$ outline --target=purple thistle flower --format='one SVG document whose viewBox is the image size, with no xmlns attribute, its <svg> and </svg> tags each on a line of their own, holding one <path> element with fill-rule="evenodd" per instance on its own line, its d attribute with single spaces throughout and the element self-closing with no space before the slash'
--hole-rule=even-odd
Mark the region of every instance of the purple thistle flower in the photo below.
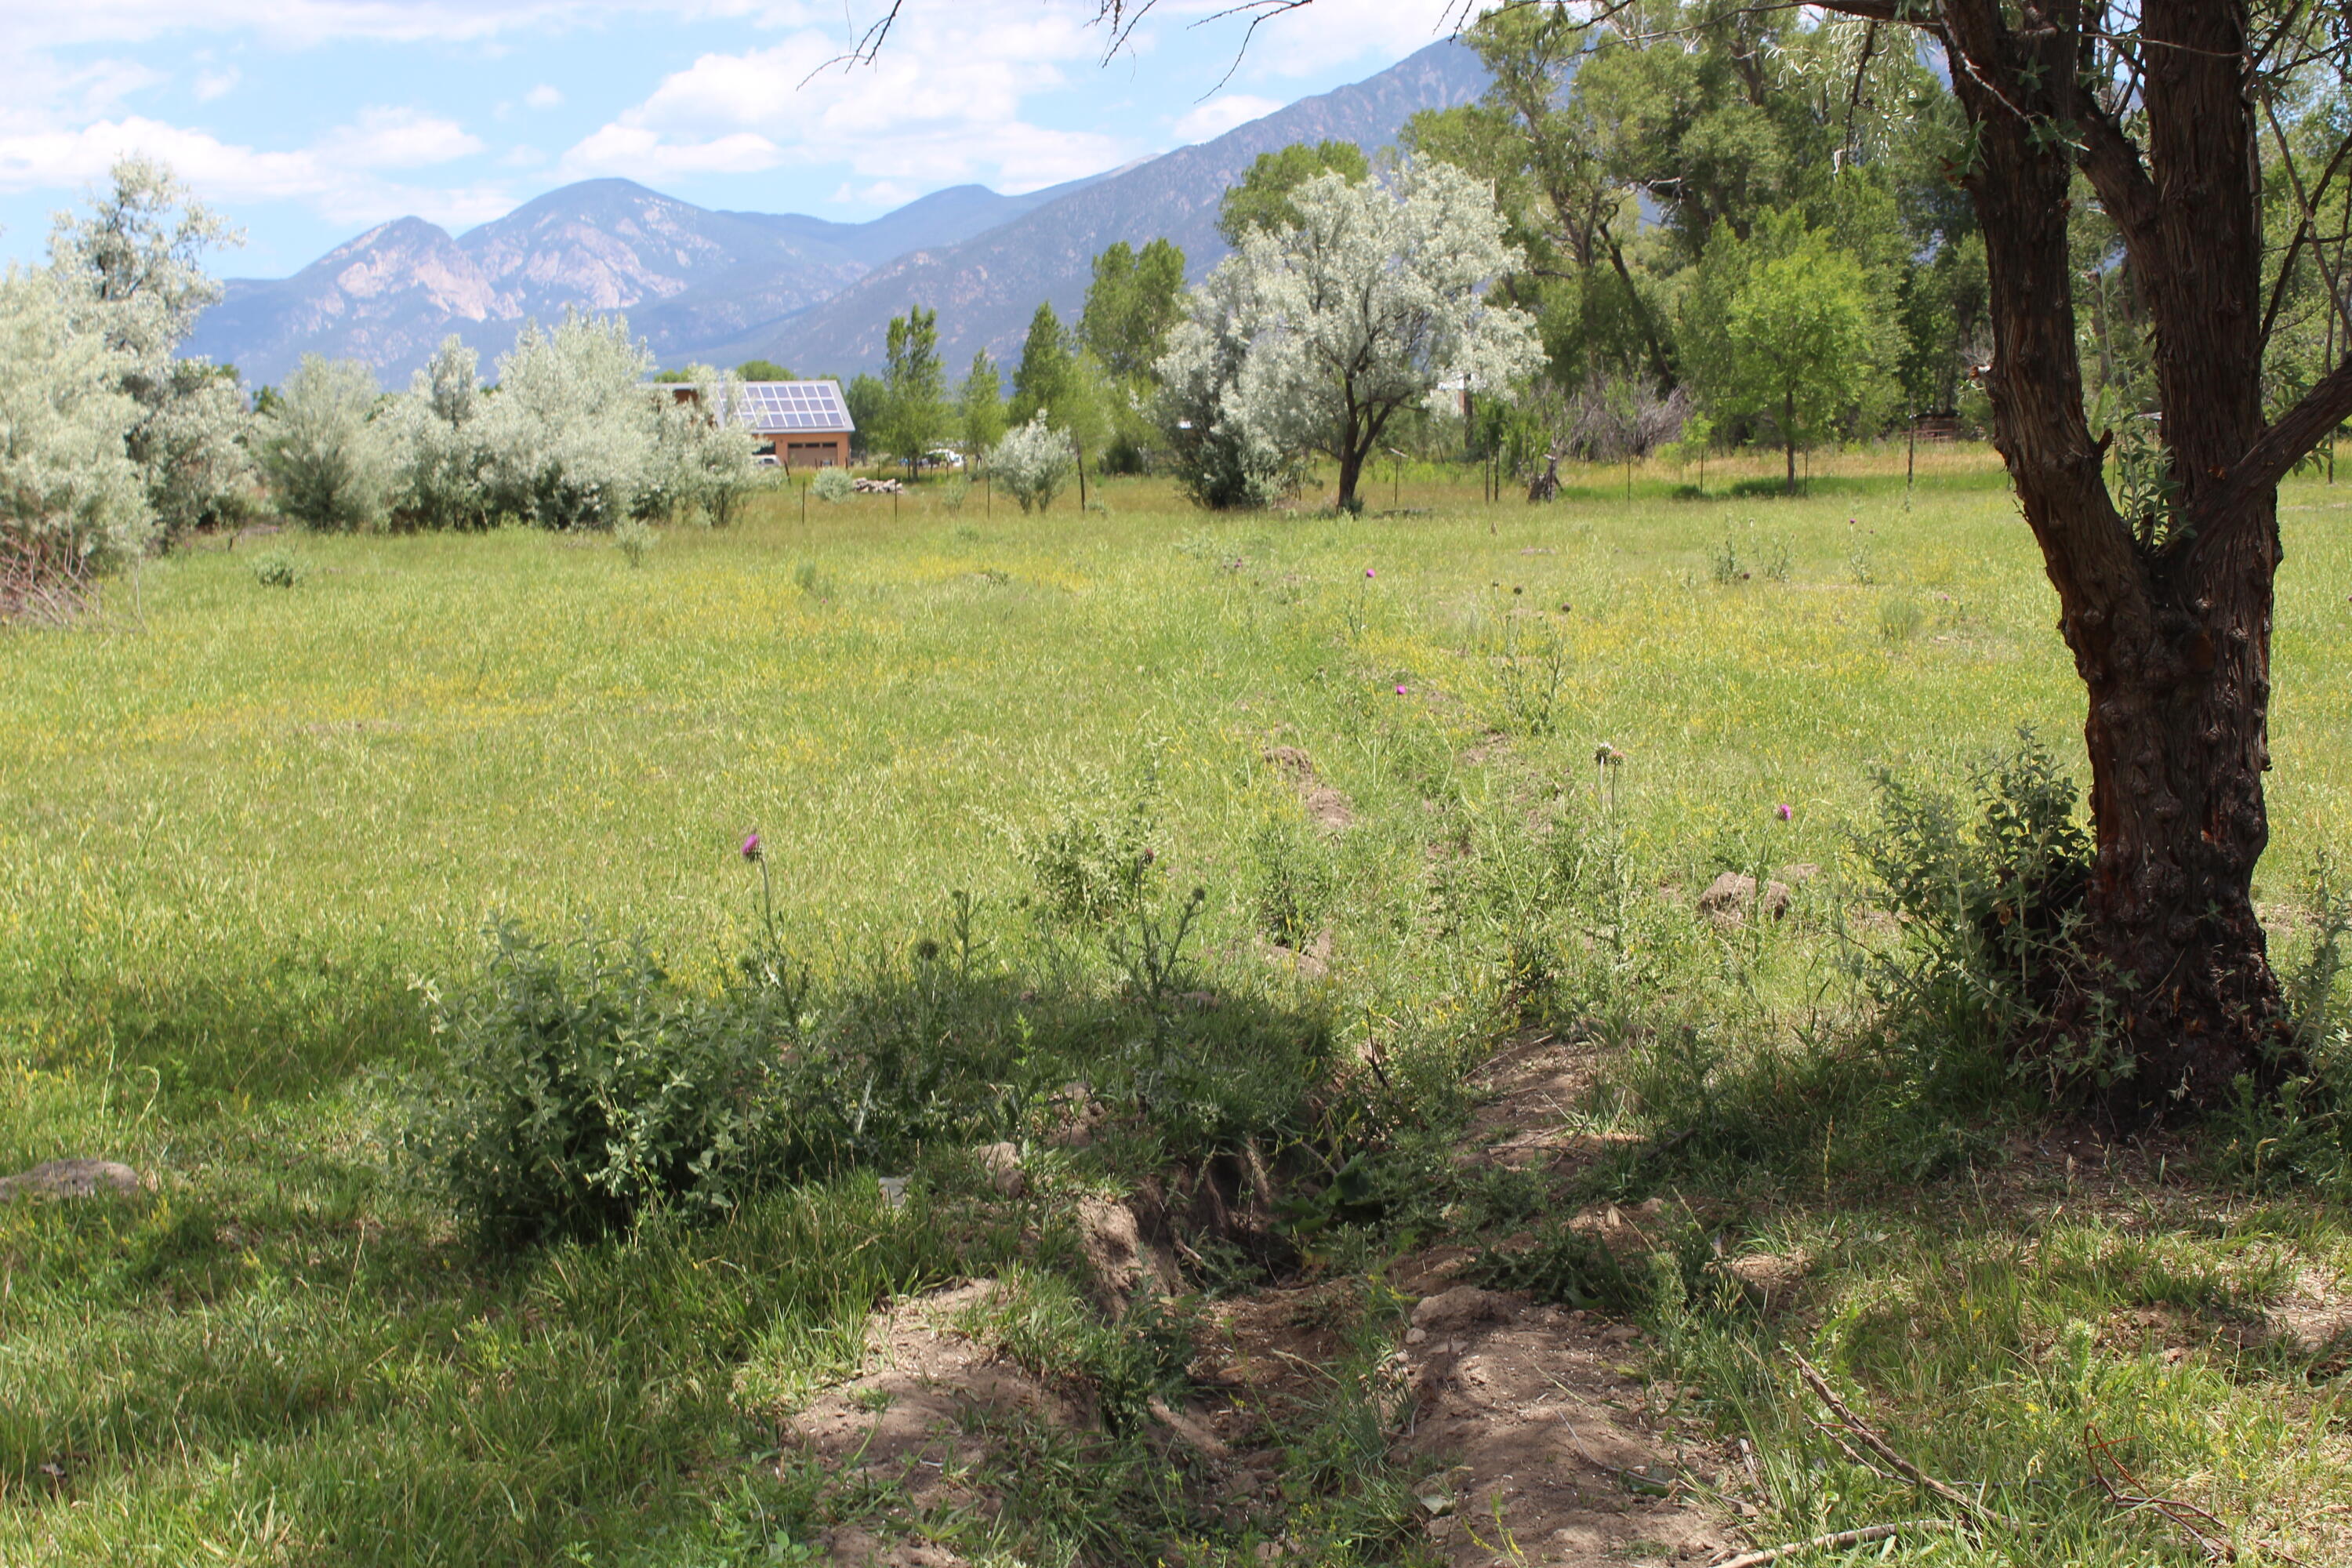
<svg viewBox="0 0 2352 1568">
<path fill-rule="evenodd" d="M 762 859 L 762 843 L 760 834 L 754 830 L 743 839 L 740 847 L 740 855 L 746 861 L 758 862 Z"/>
<path fill-rule="evenodd" d="M 1407 694 L 1407 689 L 1406 686 L 1402 684 L 1398 684 L 1395 689 L 1395 694 L 1402 696 Z"/>
<path fill-rule="evenodd" d="M 1784 822 L 1791 820 L 1793 816 L 1793 809 L 1788 803 L 1778 804 L 1775 809 L 1778 818 Z"/>
<path fill-rule="evenodd" d="M 1376 574 L 1374 568 L 1367 567 L 1364 574 L 1367 579 L 1374 578 Z"/>
</svg>

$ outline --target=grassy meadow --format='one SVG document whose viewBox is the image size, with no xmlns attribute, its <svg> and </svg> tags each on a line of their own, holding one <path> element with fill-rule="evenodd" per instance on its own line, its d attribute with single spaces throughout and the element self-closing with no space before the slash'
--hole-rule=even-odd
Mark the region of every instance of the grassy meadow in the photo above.
<svg viewBox="0 0 2352 1568">
<path fill-rule="evenodd" d="M 2205 1560 L 2178 1528 L 2109 1509 L 2086 1479 L 2084 1423 L 2128 1444 L 2136 1471 L 2310 1563 L 2348 1550 L 2342 1330 L 2306 1345 L 2263 1325 L 2344 1303 L 2352 1243 L 2339 1207 L 2302 1188 L 2247 1196 L 2186 1143 L 2107 1165 L 2012 1108 L 1911 1162 L 1920 1122 L 1838 1121 L 1871 1097 L 1819 1042 L 1857 1008 L 1841 916 L 1865 903 L 1847 836 L 1873 820 L 1873 768 L 1948 784 L 2030 725 L 2078 770 L 2081 692 L 2053 627 L 2056 604 L 1997 463 L 1980 450 L 1934 450 L 1906 487 L 1901 452 L 1818 457 L 1806 497 L 1753 494 L 1770 468 L 1589 473 L 1555 505 L 1482 501 L 1475 477 L 1428 467 L 1378 477 L 1366 515 L 1199 513 L 1156 480 L 1112 480 L 1038 517 L 919 491 L 830 506 L 777 495 L 726 531 L 676 526 L 634 567 L 608 540 L 547 535 L 248 537 L 149 562 L 84 625 L 0 633 L 0 1174 L 67 1154 L 121 1158 L 157 1178 L 140 1199 L 0 1205 L 0 1563 L 720 1563 L 815 1561 L 820 1529 L 891 1508 L 778 1452 L 777 1413 L 840 1366 L 867 1312 L 894 1293 L 992 1271 L 1029 1279 L 1083 1383 L 1123 1355 L 1054 1282 L 1080 1267 L 1055 1212 L 997 1205 L 950 1149 L 910 1153 L 917 1195 L 896 1208 L 860 1166 L 775 1186 L 714 1227 L 660 1215 L 628 1236 L 499 1252 L 477 1247 L 391 1151 L 404 1075 L 432 1058 L 431 1003 L 477 983 L 494 918 L 553 939 L 642 936 L 684 985 L 713 985 L 772 920 L 820 987 L 878 987 L 923 941 L 948 942 L 1023 998 L 1115 993 L 1125 951 L 1045 911 L 1054 847 L 1075 824 L 1149 842 L 1165 900 L 1204 893 L 1186 983 L 1381 1060 L 1385 1205 L 1317 1232 L 1299 1266 L 1365 1280 L 1365 1342 L 1402 1331 L 1377 1289 L 1387 1258 L 1437 1238 L 1545 1230 L 1582 1203 L 1672 1196 L 1713 1249 L 1806 1258 L 1804 1306 L 1790 1314 L 1717 1312 L 1670 1290 L 1639 1302 L 1649 1370 L 1764 1456 L 1745 1496 L 1764 1542 L 1919 1514 L 1918 1501 L 1808 1424 L 1809 1396 L 1772 1347 L 1806 1347 L 1914 1459 L 1997 1500 L 2001 1526 L 1900 1541 L 1887 1562 L 2134 1564 Z M 1428 1560 L 1378 1442 L 1251 1521 L 1195 1507 L 1148 1446 L 1114 1435 L 1058 1469 L 1034 1468 L 993 1518 L 906 1521 L 979 1563 L 1254 1563 L 1265 1542 L 1318 1563 Z M 2284 492 L 2269 853 L 2258 889 L 2294 961 L 2310 871 L 2352 820 L 2352 490 L 2297 479 Z M 1669 1150 L 1585 1172 L 1571 1191 L 1458 1174 L 1443 1152 L 1466 1124 L 1464 1075 L 1507 1037 L 1593 1019 L 1600 1078 L 1562 1121 Z M 1820 865 L 1788 922 L 1721 931 L 1687 908 L 1712 878 Z M 1599 926 L 1530 890 L 1569 840 L 1598 846 L 1642 909 Z M 1113 1142 L 1037 1156 L 1043 1193 L 1118 1194 L 1147 1176 L 1150 1151 Z M 1346 1412 L 1286 1428 L 1286 1453 L 1326 1452 Z M 1532 1002 L 1532 970 L 1584 975 Z M 772 884 L 738 852 L 758 832 Z"/>
</svg>

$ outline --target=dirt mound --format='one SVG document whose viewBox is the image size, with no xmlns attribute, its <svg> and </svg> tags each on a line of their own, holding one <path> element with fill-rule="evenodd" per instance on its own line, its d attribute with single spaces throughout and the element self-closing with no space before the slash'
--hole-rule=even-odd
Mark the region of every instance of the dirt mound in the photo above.
<svg viewBox="0 0 2352 1568">
<path fill-rule="evenodd" d="M 1337 831 L 1351 826 L 1355 819 L 1352 805 L 1346 795 L 1322 780 L 1311 756 L 1302 749 L 1286 744 L 1268 747 L 1262 754 L 1265 761 L 1276 767 L 1292 783 L 1309 818 L 1327 830 Z"/>
</svg>

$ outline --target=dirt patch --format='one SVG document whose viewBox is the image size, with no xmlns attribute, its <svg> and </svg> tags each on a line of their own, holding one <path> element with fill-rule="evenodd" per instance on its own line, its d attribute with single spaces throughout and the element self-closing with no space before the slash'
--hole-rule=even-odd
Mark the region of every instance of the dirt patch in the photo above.
<svg viewBox="0 0 2352 1568">
<path fill-rule="evenodd" d="M 1503 1293 L 1458 1287 L 1422 1300 L 1401 1355 L 1416 1405 L 1406 1446 L 1422 1475 L 1414 1492 L 1432 1514 L 1428 1536 L 1451 1568 L 1486 1568 L 1496 1562 L 1619 1568 L 1629 1563 L 1706 1560 L 1730 1543 L 1726 1528 L 1690 1491 L 1694 1479 L 1715 1485 L 1736 1472 L 1738 1458 L 1699 1422 L 1674 1409 L 1675 1389 L 1643 1383 L 1635 1334 L 1628 1327 Z"/>
<path fill-rule="evenodd" d="M 981 1442 L 968 1434 L 973 1414 L 1073 1425 L 1080 1415 L 1051 1389 L 955 1331 L 956 1318 L 992 1299 L 998 1286 L 981 1280 L 901 1300 L 869 1323 L 865 1362 L 858 1375 L 824 1391 L 788 1421 L 786 1452 L 816 1459 L 835 1479 L 853 1478 L 874 1488 L 895 1488 L 904 1503 L 890 1511 L 905 1515 L 955 1509 L 992 1514 L 996 1502 L 976 1480 L 988 1458 Z M 828 1562 L 852 1568 L 960 1568 L 965 1559 L 938 1544 L 888 1535 L 885 1520 L 837 1525 L 824 1539 Z"/>
<path fill-rule="evenodd" d="M 2333 1367 L 2352 1360 L 2352 1294 L 2347 1294 L 2345 1280 L 2329 1271 L 2305 1268 L 2289 1292 L 2265 1313 L 2266 1338 L 2296 1355 L 2309 1357 Z"/>
<path fill-rule="evenodd" d="M 1496 1055 L 1474 1076 L 1473 1084 L 1483 1094 L 1459 1155 L 1459 1161 L 1523 1170 L 1543 1167 L 1565 1177 L 1638 1138 L 1633 1135 L 1573 1131 L 1570 1124 L 1596 1079 L 1596 1047 L 1540 1034 L 1521 1039 Z"/>
<path fill-rule="evenodd" d="M 1325 829 L 1336 832 L 1350 827 L 1355 821 L 1352 805 L 1345 795 L 1323 781 L 1310 755 L 1298 746 L 1277 745 L 1267 748 L 1261 755 L 1288 780 L 1310 819 Z"/>
</svg>

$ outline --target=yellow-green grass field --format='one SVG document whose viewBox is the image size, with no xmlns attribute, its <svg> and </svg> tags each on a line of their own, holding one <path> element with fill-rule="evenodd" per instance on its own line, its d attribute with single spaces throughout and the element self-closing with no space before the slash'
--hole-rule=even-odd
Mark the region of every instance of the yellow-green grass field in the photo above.
<svg viewBox="0 0 2352 1568">
<path fill-rule="evenodd" d="M 0 631 L 0 1174 L 63 1154 L 121 1157 L 158 1178 L 148 1199 L 0 1208 L 0 1563 L 803 1562 L 792 1531 L 834 1503 L 744 1501 L 730 1467 L 759 1447 L 742 1390 L 894 1289 L 950 1277 L 1022 1244 L 895 1218 L 864 1175 L 768 1197 L 725 1228 L 479 1258 L 397 1168 L 380 1136 L 393 1077 L 425 1058 L 429 998 L 470 983 L 493 917 L 544 933 L 642 934 L 688 983 L 716 980 L 764 918 L 744 836 L 762 837 L 779 929 L 822 975 L 856 976 L 944 931 L 959 890 L 981 900 L 978 930 L 1016 963 L 1045 963 L 1033 850 L 1054 823 L 1141 813 L 1168 888 L 1205 889 L 1204 972 L 1331 1018 L 1340 1037 L 1434 1046 L 1466 1062 L 1504 1026 L 1509 940 L 1449 891 L 1447 858 L 1571 819 L 1613 825 L 1646 881 L 1686 900 L 1717 873 L 1816 862 L 1842 887 L 1879 767 L 1948 784 L 2030 725 L 2078 769 L 2081 693 L 2054 628 L 2055 601 L 1995 460 L 1969 449 L 1924 453 L 1907 488 L 1900 452 L 1821 458 L 1803 499 L 1727 491 L 1769 470 L 1672 474 L 1598 469 L 1552 506 L 1488 501 L 1452 469 L 1380 473 L 1365 515 L 1202 513 L 1157 480 L 1111 480 L 1037 517 L 922 490 L 831 506 L 780 495 L 726 531 L 674 526 L 638 567 L 600 536 L 252 536 L 149 562 L 81 625 Z M 2342 1481 L 2336 1364 L 2164 1359 L 2101 1326 L 2147 1296 L 2239 1320 L 2352 1257 L 2335 1211 L 2293 1193 L 2254 1206 L 2206 1186 L 2085 1229 L 1875 1189 L 1854 1222 L 1827 1179 L 1801 1202 L 1782 1183 L 1739 1223 L 1817 1259 L 1822 1310 L 1795 1326 L 1954 1472 L 2067 1463 L 2065 1423 L 2110 1391 L 2109 1426 L 2152 1416 L 2142 1460 L 2265 1532 L 2310 1541 L 2312 1497 Z M 2352 491 L 2297 479 L 2284 492 L 2265 902 L 2293 931 L 2308 873 L 2352 817 Z M 2196 1562 L 2179 1538 L 2055 1503 L 2064 1540 L 1906 1542 L 1896 1562 Z M 1819 922 L 1763 937 L 1690 937 L 1691 963 L 1740 965 L 1763 1028 L 1819 1005 L 1837 945 Z M 1841 1527 L 1911 1500 L 1857 1472 L 1843 1489 L 1773 1473 L 1764 1534 Z M 1268 889 L 1289 856 L 1314 863 L 1329 978 L 1296 977 L 1269 944 Z M 1722 1418 L 1841 1458 L 1792 1418 L 1763 1415 L 1724 1344 L 1660 1331 L 1684 1378 L 1726 1378 Z M 1134 1548 L 1055 1535 L 1049 1520 L 1002 1523 L 974 1562 L 1110 1562 Z M 1353 823 L 1314 821 L 1274 746 L 1303 751 Z M 1899 1352 L 1898 1303 L 1940 1300 L 1936 1354 Z M 1328 1545 L 1328 1562 L 1413 1557 L 1400 1537 Z M 1257 1539 L 1209 1534 L 1192 1561 L 1243 1560 Z M 290 588 L 257 577 L 269 555 L 296 567 Z"/>
</svg>

